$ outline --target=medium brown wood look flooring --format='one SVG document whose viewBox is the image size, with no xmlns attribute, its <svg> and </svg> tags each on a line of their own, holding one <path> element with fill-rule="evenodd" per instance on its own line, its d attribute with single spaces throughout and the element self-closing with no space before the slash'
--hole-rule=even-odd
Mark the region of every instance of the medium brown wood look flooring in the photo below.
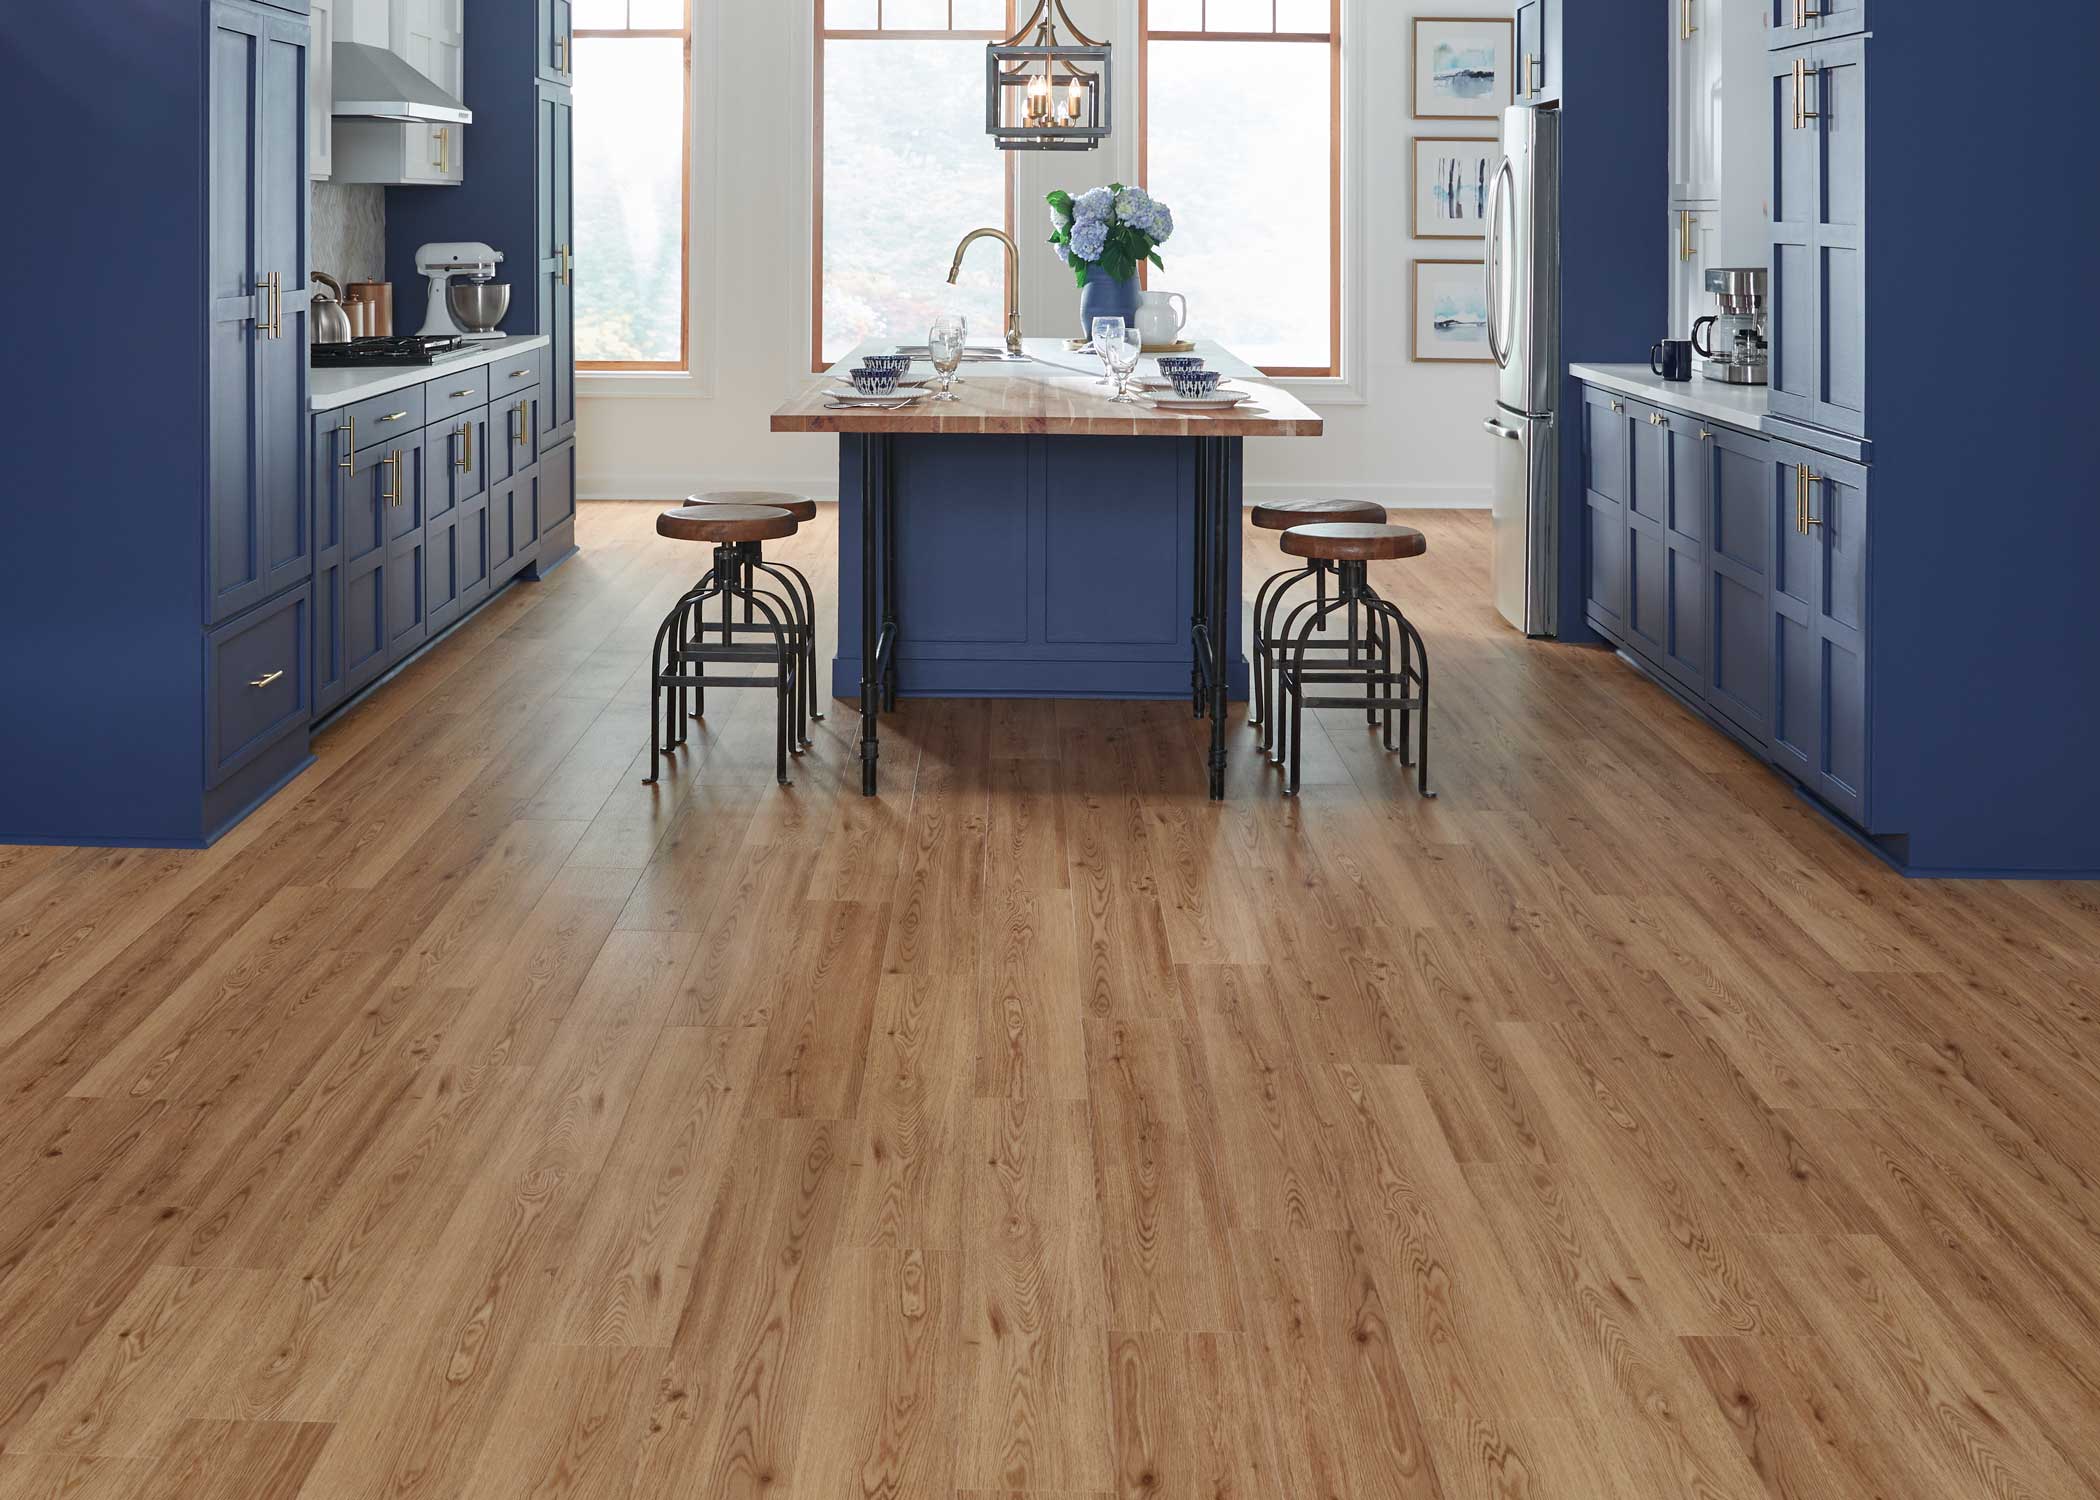
<svg viewBox="0 0 2100 1500">
<path fill-rule="evenodd" d="M 437 1500 L 1090 1496 L 1142 1499 L 2067 1500 L 2100 1487 L 2100 900 L 2091 886 L 1903 883 L 1836 834 L 1744 756 L 1604 654 L 1519 642 L 1489 611 L 1483 517 L 1423 513 L 1429 556 L 1373 572 L 1419 621 L 1435 654 L 1437 802 L 1425 804 L 1349 713 L 1324 715 L 1302 798 L 1286 801 L 1236 725 L 1230 801 L 1206 802 L 1201 731 L 1182 704 L 911 702 L 885 726 L 883 797 L 858 797 L 852 707 L 835 703 L 792 790 L 772 785 L 768 698 L 729 693 L 660 789 L 642 787 L 649 633 L 702 558 L 650 534 L 654 506 L 585 505 L 581 556 L 542 585 L 514 589 L 320 739 L 313 771 L 209 853 L 0 850 L 0 1495 L 7 1500 Z M 780 552 L 830 580 L 830 512 Z M 1274 564 L 1273 537 L 1249 535 L 1250 579 Z"/>
</svg>

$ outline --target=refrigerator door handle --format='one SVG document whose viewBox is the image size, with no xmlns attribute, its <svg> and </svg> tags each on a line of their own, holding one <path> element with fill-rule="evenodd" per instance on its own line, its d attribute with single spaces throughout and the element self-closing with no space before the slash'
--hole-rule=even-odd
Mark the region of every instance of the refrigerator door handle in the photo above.
<svg viewBox="0 0 2100 1500">
<path fill-rule="evenodd" d="M 1492 418 L 1483 420 L 1483 427 L 1490 434 L 1515 442 L 1522 442 L 1522 434 Z"/>
<path fill-rule="evenodd" d="M 1502 222 L 1501 208 L 1506 184 L 1514 175 L 1506 155 L 1499 164 L 1491 189 L 1488 210 L 1486 269 L 1488 303 L 1487 338 L 1491 354 L 1499 368 L 1508 369 L 1509 351 L 1501 340 L 1499 312 L 1504 300 Z"/>
</svg>

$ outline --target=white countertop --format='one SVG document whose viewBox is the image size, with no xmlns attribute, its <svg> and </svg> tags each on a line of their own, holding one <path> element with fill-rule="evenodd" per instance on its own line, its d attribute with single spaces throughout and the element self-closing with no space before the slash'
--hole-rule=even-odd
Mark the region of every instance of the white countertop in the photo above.
<svg viewBox="0 0 2100 1500">
<path fill-rule="evenodd" d="M 1690 382 L 1664 381 L 1647 366 L 1628 364 L 1595 365 L 1570 363 L 1568 372 L 1576 378 L 1614 392 L 1753 433 L 1763 433 L 1769 409 L 1768 387 L 1731 385 L 1704 379 L 1696 374 Z"/>
<path fill-rule="evenodd" d="M 329 367 L 310 371 L 310 410 L 318 412 L 336 409 L 365 399 L 414 386 L 460 370 L 486 367 L 510 358 L 549 346 L 549 336 L 533 335 L 478 342 L 437 358 L 432 364 L 419 366 L 357 367 Z"/>
</svg>

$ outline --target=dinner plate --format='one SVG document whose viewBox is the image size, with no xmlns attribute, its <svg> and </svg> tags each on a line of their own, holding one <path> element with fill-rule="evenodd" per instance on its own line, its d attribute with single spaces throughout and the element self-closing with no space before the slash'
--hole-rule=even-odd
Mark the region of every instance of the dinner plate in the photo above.
<svg viewBox="0 0 2100 1500">
<path fill-rule="evenodd" d="M 826 404 L 829 409 L 899 409 L 913 405 L 925 399 L 923 393 L 911 393 L 887 396 L 862 396 L 857 393 L 845 394 L 826 392 Z"/>
<path fill-rule="evenodd" d="M 1170 394 L 1153 394 L 1149 403 L 1158 409 L 1177 411 L 1226 411 L 1252 402 L 1252 395 L 1242 392 L 1221 391 L 1213 396 L 1188 398 Z"/>
</svg>

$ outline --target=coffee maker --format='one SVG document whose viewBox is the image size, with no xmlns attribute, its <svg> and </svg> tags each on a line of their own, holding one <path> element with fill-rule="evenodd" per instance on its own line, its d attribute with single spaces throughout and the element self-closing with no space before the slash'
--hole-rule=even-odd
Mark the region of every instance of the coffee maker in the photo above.
<svg viewBox="0 0 2100 1500">
<path fill-rule="evenodd" d="M 1705 289 L 1716 296 L 1719 313 L 1698 318 L 1692 329 L 1693 348 L 1701 358 L 1701 373 L 1705 379 L 1740 385 L 1767 385 L 1768 349 L 1766 320 L 1767 272 L 1762 268 L 1713 268 L 1705 271 Z"/>
</svg>

